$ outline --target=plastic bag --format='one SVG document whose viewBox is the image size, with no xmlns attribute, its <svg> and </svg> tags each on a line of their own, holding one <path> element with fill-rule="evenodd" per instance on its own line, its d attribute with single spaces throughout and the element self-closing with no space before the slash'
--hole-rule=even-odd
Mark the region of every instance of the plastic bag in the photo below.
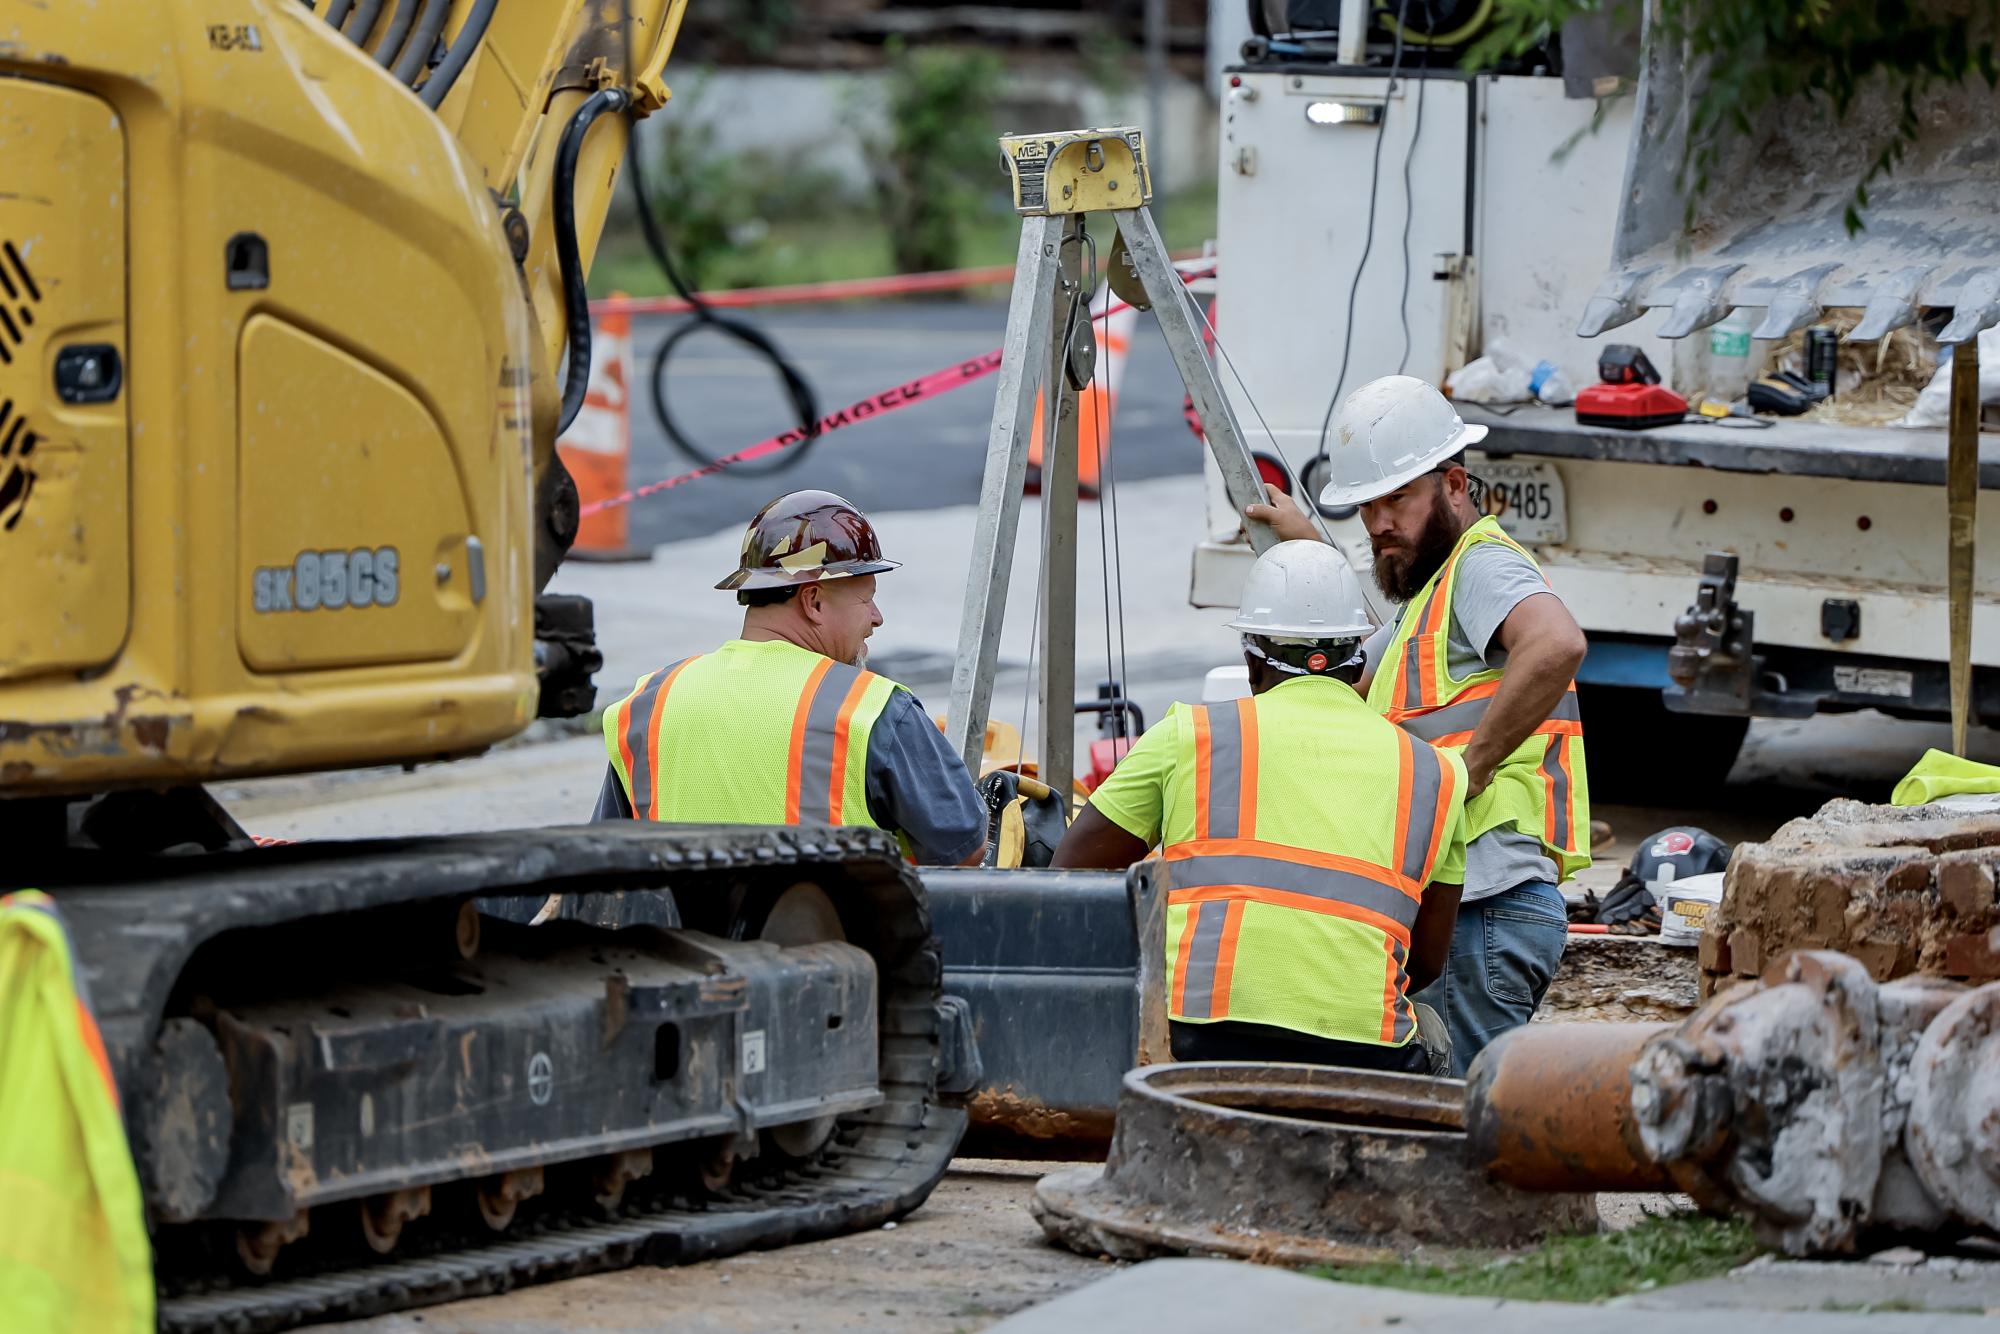
<svg viewBox="0 0 2000 1334">
<path fill-rule="evenodd" d="M 1936 428 L 1946 426 L 1949 421 L 1950 386 L 1952 375 L 1951 348 L 1942 349 L 1937 370 L 1907 414 L 1892 424 L 1906 428 Z M 1982 404 L 2000 400 L 2000 326 L 1981 331 L 1978 342 L 1979 370 L 1979 393 Z"/>
<path fill-rule="evenodd" d="M 1530 376 L 1530 389 L 1534 396 L 1546 405 L 1557 407 L 1568 406 L 1575 401 L 1575 393 L 1563 371 L 1552 361 L 1546 359 L 1537 363 Z"/>
<path fill-rule="evenodd" d="M 1506 367 L 1493 355 L 1479 357 L 1451 374 L 1446 381 L 1447 392 L 1454 399 L 1483 403 L 1509 403 L 1528 401 L 1532 396 L 1530 370 L 1517 364 Z"/>
</svg>

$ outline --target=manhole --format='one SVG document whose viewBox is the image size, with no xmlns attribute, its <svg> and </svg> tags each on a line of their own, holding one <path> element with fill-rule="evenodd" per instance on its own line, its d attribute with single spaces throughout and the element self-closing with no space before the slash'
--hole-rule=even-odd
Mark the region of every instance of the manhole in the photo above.
<svg viewBox="0 0 2000 1334">
<path fill-rule="evenodd" d="M 1492 1183 L 1473 1161 L 1464 1129 L 1462 1082 L 1316 1066 L 1217 1063 L 1146 1066 L 1125 1075 L 1109 1160 L 1104 1166 L 1070 1169 L 1042 1178 L 1032 1210 L 1050 1237 L 1079 1252 L 1135 1259 L 1168 1253 L 1221 1255 L 1274 1263 L 1356 1263 L 1395 1258 L 1417 1246 L 1510 1247 L 1599 1226 L 1593 1196 L 1529 1193 Z"/>
</svg>

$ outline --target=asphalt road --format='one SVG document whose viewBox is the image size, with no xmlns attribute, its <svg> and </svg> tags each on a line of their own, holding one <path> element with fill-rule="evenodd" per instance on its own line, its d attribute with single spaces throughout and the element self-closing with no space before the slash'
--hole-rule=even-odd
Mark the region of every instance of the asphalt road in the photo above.
<svg viewBox="0 0 2000 1334">
<path fill-rule="evenodd" d="M 641 549 L 738 525 L 767 500 L 789 489 L 813 485 L 838 492 L 867 511 L 912 510 L 977 501 L 997 379 L 990 377 L 885 417 L 836 431 L 811 444 L 805 462 L 775 477 L 735 470 L 641 500 L 632 508 L 630 540 Z M 824 413 L 1000 347 L 1006 319 L 1005 301 L 933 299 L 736 311 L 773 338 L 813 384 Z M 782 384 L 763 359 L 724 335 L 706 331 L 688 336 L 668 364 L 665 389 L 676 420 L 704 451 L 720 456 L 794 426 Z M 1113 473 L 1120 481 L 1195 472 L 1201 467 L 1201 447 L 1181 418 L 1182 390 L 1155 322 L 1141 316 L 1115 413 Z M 636 319 L 633 329 L 631 478 L 637 484 L 686 471 L 695 464 L 670 444 L 655 419 L 647 386 L 654 349 L 681 317 Z"/>
</svg>

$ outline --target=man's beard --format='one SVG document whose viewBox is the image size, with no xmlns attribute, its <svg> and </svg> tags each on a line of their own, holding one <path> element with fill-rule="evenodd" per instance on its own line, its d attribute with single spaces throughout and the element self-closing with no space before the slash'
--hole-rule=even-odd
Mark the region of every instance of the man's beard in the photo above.
<svg viewBox="0 0 2000 1334">
<path fill-rule="evenodd" d="M 1443 488 L 1439 486 L 1434 494 L 1433 505 L 1414 552 L 1376 556 L 1373 573 L 1378 586 L 1385 595 L 1399 603 L 1408 603 L 1443 565 L 1458 541 L 1460 531 Z"/>
</svg>

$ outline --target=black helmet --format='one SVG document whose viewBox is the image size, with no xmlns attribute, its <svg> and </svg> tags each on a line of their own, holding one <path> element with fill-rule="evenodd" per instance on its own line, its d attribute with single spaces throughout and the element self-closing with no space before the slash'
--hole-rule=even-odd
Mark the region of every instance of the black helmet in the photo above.
<svg viewBox="0 0 2000 1334">
<path fill-rule="evenodd" d="M 1697 875 L 1726 870 L 1731 849 L 1714 835 L 1698 827 L 1678 826 L 1660 831 L 1644 842 L 1634 855 L 1629 866 L 1629 874 L 1650 888 Z"/>
</svg>

